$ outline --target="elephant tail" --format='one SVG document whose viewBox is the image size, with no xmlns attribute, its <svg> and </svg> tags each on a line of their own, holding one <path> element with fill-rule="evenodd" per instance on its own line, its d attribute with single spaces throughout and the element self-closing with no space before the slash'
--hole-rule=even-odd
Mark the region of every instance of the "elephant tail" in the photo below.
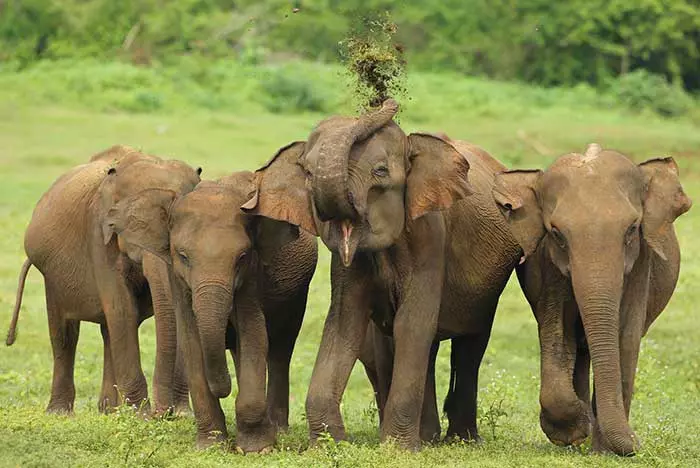
<svg viewBox="0 0 700 468">
<path fill-rule="evenodd" d="M 30 259 L 26 259 L 22 267 L 19 276 L 19 281 L 14 309 L 10 326 L 6 340 L 6 345 L 10 346 L 15 342 L 16 336 L 16 331 L 22 300 L 25 283 L 28 272 L 32 264 Z"/>
</svg>

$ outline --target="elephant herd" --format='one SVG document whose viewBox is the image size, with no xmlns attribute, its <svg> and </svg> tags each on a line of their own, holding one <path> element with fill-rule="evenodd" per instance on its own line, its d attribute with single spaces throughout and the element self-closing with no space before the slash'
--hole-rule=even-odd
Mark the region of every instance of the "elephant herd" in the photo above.
<svg viewBox="0 0 700 468">
<path fill-rule="evenodd" d="M 254 172 L 237 172 L 214 181 L 200 180 L 201 170 L 179 161 L 161 159 L 121 145 L 110 148 L 61 176 L 38 202 L 25 235 L 26 254 L 7 343 L 14 343 L 26 273 L 33 264 L 43 275 L 54 365 L 48 413 L 72 413 L 75 394 L 73 371 L 81 321 L 99 323 L 104 344 L 103 380 L 98 405 L 103 413 L 125 402 L 145 413 L 185 412 L 192 402 L 199 448 L 228 438 L 220 400 L 232 392 L 226 350 L 232 353 L 238 387 L 235 405 L 237 448 L 245 452 L 268 452 L 288 423 L 290 358 L 304 317 L 309 286 L 317 264 L 317 235 L 331 252 L 331 302 L 305 402 L 311 443 L 327 431 L 336 441 L 347 437 L 339 406 L 355 361 L 360 358 L 375 391 L 380 420 L 380 438 L 413 450 L 441 435 L 435 388 L 435 361 L 440 341 L 451 339 L 450 384 L 444 407 L 449 423 L 445 437 L 477 441 L 477 378 L 501 293 L 514 269 L 538 324 L 541 363 L 540 426 L 556 445 L 579 445 L 590 435 L 594 449 L 629 456 L 640 446 L 628 420 L 641 338 L 669 301 L 679 277 L 680 252 L 672 222 L 692 206 L 679 181 L 678 168 L 672 158 L 653 159 L 637 165 L 621 153 L 591 143 L 584 152 L 563 155 L 545 170 L 509 170 L 479 147 L 438 134 L 405 133 L 393 120 L 398 104 L 392 99 L 359 117 L 333 116 L 320 122 L 306 140 L 285 145 L 266 165 Z M 151 400 L 140 362 L 138 326 L 151 315 L 155 318 L 157 346 Z"/>
</svg>

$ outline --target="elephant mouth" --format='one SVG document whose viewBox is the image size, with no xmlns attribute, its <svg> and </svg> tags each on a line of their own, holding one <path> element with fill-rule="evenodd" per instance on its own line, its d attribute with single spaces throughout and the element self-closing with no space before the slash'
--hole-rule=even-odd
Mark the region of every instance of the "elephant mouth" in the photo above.
<svg viewBox="0 0 700 468">
<path fill-rule="evenodd" d="M 360 242 L 362 229 L 353 225 L 351 220 L 346 219 L 337 221 L 331 221 L 329 232 L 335 248 L 340 255 L 343 266 L 347 268 L 351 265 Z"/>
</svg>

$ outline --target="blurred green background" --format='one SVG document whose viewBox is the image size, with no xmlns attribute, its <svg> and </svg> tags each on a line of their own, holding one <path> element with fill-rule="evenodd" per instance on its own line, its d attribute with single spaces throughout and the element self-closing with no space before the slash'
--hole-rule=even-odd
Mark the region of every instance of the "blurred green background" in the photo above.
<svg viewBox="0 0 700 468">
<path fill-rule="evenodd" d="M 204 167 L 203 178 L 214 178 L 237 170 L 257 168 L 287 142 L 305 139 L 316 122 L 332 113 L 354 113 L 360 104 L 338 51 L 363 19 L 389 10 L 408 63 L 399 121 L 405 131 L 438 131 L 479 144 L 511 168 L 545 167 L 559 154 L 582 150 L 590 141 L 621 150 L 635 160 L 672 155 L 679 164 L 686 193 L 700 201 L 700 107 L 696 95 L 700 86 L 700 6 L 693 0 L 586 1 L 502 0 L 349 1 L 93 0 L 0 0 L 0 269 L 0 326 L 9 323 L 19 269 L 25 257 L 21 240 L 37 199 L 59 175 L 113 144 L 125 144 Z M 695 208 L 676 222 L 683 255 L 680 280 L 673 299 L 643 342 L 631 421 L 644 446 L 634 459 L 592 456 L 588 442 L 579 450 L 560 449 L 547 441 L 538 422 L 539 363 L 536 324 L 515 281 L 511 280 L 502 298 L 480 376 L 479 425 L 486 443 L 441 445 L 411 455 L 379 444 L 376 407 L 362 367 L 355 367 L 342 406 L 351 442 L 308 449 L 303 403 L 329 300 L 328 254 L 323 246 L 306 316 L 292 362 L 291 427 L 269 457 L 239 456 L 216 448 L 202 453 L 193 449 L 194 422 L 187 417 L 169 421 L 141 421 L 127 410 L 111 416 L 98 415 L 96 407 L 102 369 L 102 343 L 97 326 L 83 324 L 76 363 L 76 415 L 72 418 L 46 416 L 52 365 L 41 276 L 35 269 L 29 274 L 16 345 L 0 348 L 0 466 L 442 466 L 697 466 L 700 455 L 700 356 L 697 305 L 700 301 L 700 211 Z M 141 326 L 142 362 L 149 379 L 153 369 L 154 345 L 153 320 Z M 438 359 L 437 384 L 441 406 L 449 380 L 449 343 L 443 343 Z M 223 402 L 231 435 L 235 437 L 233 397 Z"/>
</svg>

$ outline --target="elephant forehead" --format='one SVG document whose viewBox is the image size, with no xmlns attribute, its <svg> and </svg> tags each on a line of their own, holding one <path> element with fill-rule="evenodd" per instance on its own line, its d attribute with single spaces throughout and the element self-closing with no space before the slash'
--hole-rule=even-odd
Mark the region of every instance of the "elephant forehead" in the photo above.
<svg viewBox="0 0 700 468">
<path fill-rule="evenodd" d="M 140 161 L 127 167 L 122 171 L 117 173 L 116 193 L 120 197 L 132 195 L 142 190 L 154 188 L 172 190 L 178 193 L 191 190 L 196 182 L 186 170 L 178 170 L 161 164 L 155 161 Z"/>
</svg>

